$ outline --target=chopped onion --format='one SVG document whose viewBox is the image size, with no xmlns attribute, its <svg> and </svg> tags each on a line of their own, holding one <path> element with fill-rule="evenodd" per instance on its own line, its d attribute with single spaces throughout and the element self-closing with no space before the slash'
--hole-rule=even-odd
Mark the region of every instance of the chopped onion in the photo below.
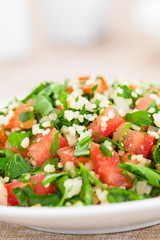
<svg viewBox="0 0 160 240">
<path fill-rule="evenodd" d="M 151 131 L 158 132 L 159 128 L 153 126 L 149 126 L 148 131 Z"/>
<path fill-rule="evenodd" d="M 147 194 L 151 194 L 150 193 L 152 189 L 152 185 L 151 187 L 148 183 L 147 185 L 147 182 L 143 181 L 138 181 L 135 187 L 137 192 L 137 194 L 142 195 L 145 193 Z"/>
</svg>

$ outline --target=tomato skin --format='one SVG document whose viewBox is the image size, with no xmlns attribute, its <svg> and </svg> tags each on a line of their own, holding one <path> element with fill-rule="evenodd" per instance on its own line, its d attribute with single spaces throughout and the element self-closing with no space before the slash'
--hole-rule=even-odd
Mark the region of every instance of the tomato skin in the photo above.
<svg viewBox="0 0 160 240">
<path fill-rule="evenodd" d="M 28 148 L 26 148 L 22 151 L 20 151 L 17 147 L 16 145 L 13 149 L 7 141 L 6 140 L 5 147 L 6 148 L 10 150 L 10 151 L 16 154 L 18 154 L 18 153 L 24 158 L 28 157 Z"/>
<path fill-rule="evenodd" d="M 118 163 L 119 165 L 120 161 L 118 154 L 114 151 L 113 152 L 114 157 L 102 156 L 99 145 L 95 143 L 91 143 L 91 155 L 93 160 L 93 164 L 95 172 L 99 175 L 103 182 L 111 186 L 117 187 L 124 186 L 128 188 L 132 186 L 132 181 L 123 175 L 122 174 L 122 169 L 118 168 Z"/>
<path fill-rule="evenodd" d="M 49 133 L 45 135 L 40 137 L 40 140 L 36 143 L 30 144 L 32 145 L 28 148 L 29 150 L 29 155 L 36 161 L 38 166 L 42 166 L 42 165 L 47 158 L 51 157 L 50 148 L 52 141 L 53 141 L 55 132 L 57 132 L 57 131 L 54 127 Z M 60 134 L 59 135 L 59 142 L 60 148 L 67 146 L 68 144 L 65 138 Z M 58 155 L 56 155 L 52 158 L 54 158 Z"/>
<path fill-rule="evenodd" d="M 3 148 L 3 146 L 4 148 L 8 137 L 9 136 L 4 136 L 4 134 L 2 130 L 0 128 L 0 150 L 4 149 Z"/>
<path fill-rule="evenodd" d="M 122 162 L 125 162 L 133 164 L 139 164 L 138 160 L 134 159 L 136 160 L 129 160 L 128 156 L 132 155 L 136 155 L 132 152 L 126 152 L 128 153 L 124 153 L 120 158 Z"/>
<path fill-rule="evenodd" d="M 15 195 L 13 194 L 12 189 L 17 187 L 22 188 L 27 185 L 29 184 L 34 190 L 34 194 L 45 195 L 53 193 L 56 191 L 56 185 L 51 185 L 48 187 L 46 187 L 46 188 L 41 185 L 42 180 L 45 178 L 45 174 L 39 174 L 31 177 L 31 181 L 26 183 L 20 182 L 14 182 L 7 184 L 6 183 L 6 187 L 8 195 L 8 205 L 13 206 L 18 205 L 19 203 L 19 202 Z M 38 181 L 37 185 L 33 185 L 34 180 L 36 180 Z"/>
<path fill-rule="evenodd" d="M 150 106 L 149 105 L 155 100 L 151 98 L 150 95 L 154 93 L 150 93 L 145 96 L 139 99 L 139 100 L 136 106 L 135 105 L 135 109 L 140 110 L 148 110 L 146 109 Z M 158 93 L 155 95 L 160 96 L 160 87 L 153 87 L 149 90 L 154 91 L 155 91 Z M 159 109 L 160 108 L 160 104 L 158 104 Z"/>
<path fill-rule="evenodd" d="M 132 152 L 137 155 L 142 154 L 144 158 L 148 157 L 151 151 L 151 150 L 153 143 L 154 145 L 155 137 L 148 134 L 144 134 L 144 133 L 138 131 L 130 130 L 126 129 L 128 130 L 125 130 L 124 135 L 123 133 L 122 143 L 125 150 L 125 151 L 130 152 Z"/>
<path fill-rule="evenodd" d="M 30 129 L 32 127 L 34 116 L 29 120 L 25 122 L 23 122 L 19 121 L 19 117 L 21 113 L 28 111 L 31 112 L 30 106 L 29 106 L 27 104 L 21 105 L 17 106 L 14 112 L 14 114 L 12 118 L 10 120 L 7 126 L 6 124 L 3 128 L 6 129 L 20 128 L 21 129 Z"/>
<path fill-rule="evenodd" d="M 74 87 L 70 86 L 68 88 L 67 86 L 67 90 L 69 93 L 73 92 L 73 88 Z"/>
<path fill-rule="evenodd" d="M 93 137 L 95 142 L 97 142 L 100 136 L 108 137 L 111 133 L 121 125 L 124 121 L 115 111 L 113 106 L 108 106 L 103 112 L 104 114 L 100 116 L 100 114 L 88 127 L 88 129 L 92 129 L 92 137 Z M 114 118 L 112 119 L 110 119 L 106 122 L 107 124 L 106 130 L 102 131 L 101 123 L 104 116 L 107 116 L 108 118 L 108 114 L 110 111 L 114 113 Z M 95 136 L 95 133 L 98 133 L 98 136 Z"/>
<path fill-rule="evenodd" d="M 149 94 L 144 97 L 140 98 L 136 106 L 135 105 L 135 109 L 142 111 L 143 109 L 145 111 L 153 101 L 154 100 L 149 97 L 150 94 Z"/>
<path fill-rule="evenodd" d="M 87 93 L 91 94 L 92 93 L 92 89 L 95 85 L 99 85 L 98 86 L 96 90 L 97 92 L 102 93 L 108 89 L 108 86 L 104 78 L 101 76 L 100 79 L 94 79 L 96 80 L 92 83 L 88 85 L 85 83 L 83 83 L 82 90 Z M 85 76 L 83 79 L 82 77 L 80 81 L 84 81 L 88 80 L 89 78 L 87 80 L 87 76 L 86 78 L 85 80 Z"/>
<path fill-rule="evenodd" d="M 126 122 L 122 123 L 113 133 L 113 141 L 117 142 L 118 141 L 123 130 L 126 124 Z"/>
<path fill-rule="evenodd" d="M 81 83 L 82 82 L 89 80 L 90 76 L 81 76 L 83 77 L 79 77 L 78 79 Z"/>
<path fill-rule="evenodd" d="M 62 164 L 64 165 L 65 163 L 71 161 L 69 162 L 73 162 L 76 167 L 79 167 L 78 162 L 80 162 L 84 164 L 90 160 L 92 159 L 90 158 L 88 158 L 81 156 L 78 158 L 74 156 L 73 155 L 75 149 L 73 148 L 75 147 L 66 147 L 59 149 L 57 152 L 60 158 Z"/>
</svg>

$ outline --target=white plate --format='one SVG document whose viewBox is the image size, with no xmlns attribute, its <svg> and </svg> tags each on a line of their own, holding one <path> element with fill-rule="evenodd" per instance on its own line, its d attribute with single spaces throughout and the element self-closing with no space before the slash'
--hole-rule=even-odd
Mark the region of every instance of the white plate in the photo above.
<svg viewBox="0 0 160 240">
<path fill-rule="evenodd" d="M 59 233 L 76 234 L 96 234 L 118 232 L 131 230 L 145 227 L 153 225 L 160 223 L 160 197 L 157 198 L 137 201 L 119 203 L 102 205 L 96 206 L 72 207 L 66 208 L 65 207 L 59 208 L 53 208 L 43 207 L 39 208 L 17 207 L 0 207 L 0 221 L 17 224 L 41 230 Z"/>
<path fill-rule="evenodd" d="M 45 231 L 60 233 L 75 234 L 97 234 L 119 232 L 132 230 L 141 228 L 146 227 L 160 223 L 160 197 L 149 199 L 136 201 L 102 205 L 78 207 L 60 208 L 54 208 L 44 207 L 36 208 L 20 207 L 0 206 L 0 221 L 8 223 L 16 224 Z M 9 99 L 1 103 L 1 108 L 5 106 L 9 101 Z"/>
</svg>

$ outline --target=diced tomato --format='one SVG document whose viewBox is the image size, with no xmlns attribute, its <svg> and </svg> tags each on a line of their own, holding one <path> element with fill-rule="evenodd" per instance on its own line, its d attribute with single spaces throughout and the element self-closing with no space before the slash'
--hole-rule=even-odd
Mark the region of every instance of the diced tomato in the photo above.
<svg viewBox="0 0 160 240">
<path fill-rule="evenodd" d="M 76 167 L 80 166 L 78 164 L 78 162 L 84 163 L 83 164 L 89 161 L 90 160 L 92 159 L 90 158 L 88 158 L 81 156 L 78 158 L 74 156 L 73 155 L 75 149 L 73 148 L 75 147 L 66 147 L 59 149 L 57 152 L 63 165 L 67 162 L 71 161 L 72 162 L 73 162 Z"/>
<path fill-rule="evenodd" d="M 95 142 L 97 142 L 100 136 L 108 137 L 111 133 L 121 125 L 124 121 L 115 111 L 113 106 L 109 106 L 104 110 L 103 115 L 99 115 L 88 127 L 88 129 L 92 129 L 92 135 L 94 139 Z M 105 116 L 109 118 L 109 119 L 110 120 L 106 121 L 107 126 L 104 130 L 104 127 L 100 125 L 103 121 L 103 117 Z M 111 119 L 107 116 L 111 113 L 115 116 Z"/>
<path fill-rule="evenodd" d="M 57 130 L 54 127 L 49 133 L 43 136 L 41 136 L 40 140 L 36 143 L 31 144 L 31 146 L 29 148 L 29 155 L 36 161 L 38 166 L 42 166 L 43 162 L 48 158 L 51 157 L 50 148 L 52 142 L 54 138 L 54 135 Z M 59 142 L 60 148 L 65 147 L 68 145 L 68 144 L 65 138 L 60 134 L 59 135 Z M 54 156 L 54 157 L 55 158 L 57 155 Z"/>
<path fill-rule="evenodd" d="M 113 141 L 117 142 L 118 141 L 121 134 L 126 124 L 126 122 L 122 123 L 113 133 Z"/>
<path fill-rule="evenodd" d="M 28 148 L 26 148 L 22 151 L 20 151 L 17 147 L 16 145 L 13 149 L 7 141 L 6 140 L 5 147 L 6 148 L 10 150 L 10 151 L 16 154 L 18 154 L 19 153 L 23 158 L 28 157 Z"/>
<path fill-rule="evenodd" d="M 70 94 L 73 90 L 73 87 L 71 86 L 70 85 L 67 89 L 67 90 Z"/>
<path fill-rule="evenodd" d="M 95 85 L 99 85 L 98 86 L 96 90 L 97 92 L 102 93 L 108 89 L 108 87 L 104 78 L 102 77 L 100 77 L 96 79 L 95 80 L 93 83 L 87 84 L 88 83 L 83 83 L 83 84 L 82 88 L 84 92 L 91 94 L 92 93 L 92 89 Z"/>
<path fill-rule="evenodd" d="M 132 84 L 128 86 L 129 89 L 134 90 L 139 86 Z"/>
<path fill-rule="evenodd" d="M 155 91 L 158 96 L 160 96 L 160 87 L 152 86 L 154 87 L 150 87 L 152 88 L 149 90 L 154 91 Z"/>
<path fill-rule="evenodd" d="M 148 157 L 151 151 L 152 145 L 154 144 L 155 138 L 155 137 L 148 134 L 143 133 L 138 131 L 130 130 L 126 129 L 128 130 L 125 130 L 123 135 L 122 142 L 124 149 L 128 152 L 132 152 L 138 155 L 141 154 L 142 154 L 144 158 Z"/>
<path fill-rule="evenodd" d="M 16 108 L 14 112 L 14 114 L 12 118 L 10 120 L 8 124 L 9 125 L 7 125 L 2 128 L 9 129 L 17 128 L 24 129 L 30 129 L 32 127 L 34 116 L 29 120 L 25 122 L 23 122 L 19 121 L 19 117 L 21 113 L 26 112 L 31 112 L 31 110 L 30 106 L 29 106 L 25 104 L 23 105 L 21 105 L 17 107 Z"/>
<path fill-rule="evenodd" d="M 135 109 L 140 110 L 147 110 L 147 109 L 149 106 L 153 101 L 154 100 L 149 97 L 151 95 L 149 94 L 147 95 L 146 96 L 139 99 L 137 105 L 136 104 Z"/>
<path fill-rule="evenodd" d="M 135 109 L 140 110 L 147 110 L 147 109 L 149 106 L 154 100 L 155 99 L 152 99 L 150 95 L 153 94 L 152 92 L 143 97 L 139 99 L 137 105 L 136 104 Z M 155 91 L 158 93 L 155 95 L 160 96 L 160 87 L 153 87 L 149 90 L 154 91 Z M 158 104 L 159 109 L 160 108 L 160 104 Z"/>
<path fill-rule="evenodd" d="M 136 155 L 135 154 L 131 152 L 126 152 L 128 153 L 125 153 L 120 157 L 122 162 L 125 162 L 133 164 L 137 164 L 140 162 L 136 159 L 132 160 L 128 157 L 131 157 L 132 155 Z"/>
<path fill-rule="evenodd" d="M 132 184 L 131 180 L 126 177 L 127 176 L 122 175 L 122 169 L 118 168 L 118 163 L 119 165 L 120 161 L 118 154 L 114 151 L 113 152 L 113 157 L 104 156 L 101 154 L 99 145 L 95 143 L 91 143 L 91 154 L 93 161 L 94 168 L 95 172 L 99 175 L 103 182 L 104 183 L 109 184 L 107 185 L 116 187 L 123 186 L 124 186 L 128 188 L 132 186 Z"/>
<path fill-rule="evenodd" d="M 82 76 L 84 77 L 80 77 L 77 79 L 81 82 L 83 82 L 89 80 L 90 76 Z"/>
<path fill-rule="evenodd" d="M 6 142 L 8 137 L 7 137 L 3 131 L 3 130 L 0 129 L 0 149 L 1 151 L 4 146 L 5 148 L 5 144 Z"/>
<path fill-rule="evenodd" d="M 8 205 L 13 206 L 18 205 L 19 203 L 19 202 L 15 195 L 13 194 L 12 189 L 17 187 L 22 188 L 27 185 L 29 184 L 34 190 L 35 195 L 36 194 L 43 195 L 51 194 L 55 192 L 56 190 L 56 185 L 51 185 L 48 187 L 43 187 L 41 184 L 42 180 L 45 178 L 45 174 L 39 174 L 31 177 L 31 181 L 27 183 L 19 182 L 15 182 L 7 184 L 6 183 L 6 187 L 8 195 Z M 33 184 L 35 179 L 36 180 L 39 182 L 35 185 Z"/>
</svg>

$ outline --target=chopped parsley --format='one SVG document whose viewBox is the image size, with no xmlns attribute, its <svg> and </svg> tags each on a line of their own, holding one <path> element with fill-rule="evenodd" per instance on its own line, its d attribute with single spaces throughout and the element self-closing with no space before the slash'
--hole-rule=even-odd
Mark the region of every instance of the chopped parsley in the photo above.
<svg viewBox="0 0 160 240">
<path fill-rule="evenodd" d="M 20 113 L 19 117 L 19 121 L 23 122 L 27 122 L 28 121 L 33 117 L 34 113 L 33 111 L 27 111 Z"/>
<path fill-rule="evenodd" d="M 152 123 L 151 117 L 149 115 L 147 111 L 138 111 L 131 113 L 127 113 L 125 119 L 126 121 L 131 122 L 136 125 L 140 127 L 143 126 L 150 126 Z"/>
<path fill-rule="evenodd" d="M 85 156 L 89 156 L 90 152 L 90 143 L 93 142 L 93 138 L 92 138 L 88 136 L 76 144 L 75 150 L 73 155 L 76 157 Z"/>
</svg>

